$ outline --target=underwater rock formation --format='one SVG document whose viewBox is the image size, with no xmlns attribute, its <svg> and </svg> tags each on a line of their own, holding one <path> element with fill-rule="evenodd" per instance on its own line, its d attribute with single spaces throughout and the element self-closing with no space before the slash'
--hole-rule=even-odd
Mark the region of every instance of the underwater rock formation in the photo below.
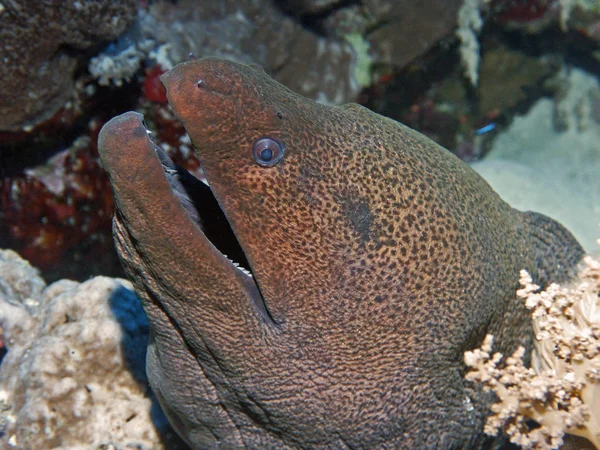
<svg viewBox="0 0 600 450">
<path fill-rule="evenodd" d="M 148 336 L 148 324 L 129 281 L 96 276 L 82 284 L 67 279 L 47 286 L 36 270 L 11 250 L 0 250 L 0 328 L 8 351 L 0 364 L 0 448 L 39 449 L 56 448 L 87 449 L 110 445 L 117 449 L 133 448 L 148 449 L 180 448 L 160 411 L 150 398 L 144 368 L 145 353 Z"/>
<path fill-rule="evenodd" d="M 378 25 L 367 36 L 368 41 L 372 43 L 375 61 L 387 63 L 399 68 L 403 67 L 417 57 L 422 55 L 440 40 L 451 32 L 456 25 L 458 11 L 462 0 L 437 0 L 424 2 L 419 0 L 388 1 L 384 0 L 371 0 L 364 2 L 369 10 L 377 19 Z"/>
<path fill-rule="evenodd" d="M 150 7 L 147 14 L 143 15 L 140 22 L 143 37 L 169 46 L 167 53 L 172 63 L 186 61 L 190 52 L 197 57 L 213 55 L 225 57 L 247 63 L 257 63 L 263 65 L 265 70 L 304 94 L 331 103 L 340 103 L 355 97 L 362 87 L 353 72 L 356 59 L 351 45 L 346 41 L 321 35 L 305 27 L 271 1 L 257 0 L 204 1 L 201 9 L 194 0 L 183 0 L 176 3 L 158 2 Z"/>
<path fill-rule="evenodd" d="M 122 33 L 135 18 L 138 2 L 134 0 L 126 0 L 117 2 L 92 0 L 69 2 L 57 0 L 37 2 L 19 0 L 0 3 L 0 43 L 0 107 L 0 131 L 16 131 L 33 126 L 53 116 L 68 100 L 72 94 L 74 83 L 73 74 L 77 65 L 78 54 L 96 44 L 114 39 Z"/>
<path fill-rule="evenodd" d="M 428 50 L 443 37 L 452 33 L 460 0 L 429 1 L 407 0 L 396 2 L 381 0 L 364 1 L 360 6 L 346 2 L 317 0 L 311 1 L 276 2 L 260 0 L 237 0 L 204 2 L 200 9 L 194 1 L 184 0 L 172 5 L 163 1 L 152 5 L 140 21 L 143 36 L 169 45 L 168 53 L 173 63 L 185 61 L 191 51 L 195 56 L 220 56 L 246 63 L 259 63 L 276 79 L 293 90 L 311 98 L 327 103 L 339 104 L 354 100 L 361 89 L 369 83 L 370 65 L 379 63 L 401 68 Z"/>
</svg>

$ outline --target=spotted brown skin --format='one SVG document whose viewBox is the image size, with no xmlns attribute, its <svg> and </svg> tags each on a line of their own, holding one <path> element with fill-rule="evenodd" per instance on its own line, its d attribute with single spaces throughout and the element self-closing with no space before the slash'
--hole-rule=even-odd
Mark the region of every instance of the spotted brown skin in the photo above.
<svg viewBox="0 0 600 450">
<path fill-rule="evenodd" d="M 238 239 L 255 278 L 248 277 L 233 266 L 207 238 L 202 208 L 191 209 L 185 195 L 194 183 L 181 187 L 180 177 L 150 141 L 139 113 L 127 113 L 106 124 L 98 140 L 102 161 L 110 175 L 117 208 L 113 230 L 120 257 L 145 307 L 152 331 L 147 363 L 150 382 L 174 427 L 193 448 L 338 448 L 467 449 L 494 445 L 481 434 L 491 397 L 464 379 L 463 352 L 479 345 L 487 332 L 496 335 L 495 350 L 508 353 L 520 345 L 531 348 L 532 332 L 526 308 L 514 298 L 520 269 L 527 269 L 541 285 L 569 277 L 582 256 L 582 249 L 569 232 L 546 216 L 512 209 L 469 167 L 421 134 L 356 105 L 323 106 L 290 92 L 257 68 L 210 57 L 182 64 L 163 76 L 171 106 L 188 131 L 213 192 Z M 274 166 L 257 162 L 256 142 L 266 137 L 280 144 L 284 154 Z"/>
</svg>

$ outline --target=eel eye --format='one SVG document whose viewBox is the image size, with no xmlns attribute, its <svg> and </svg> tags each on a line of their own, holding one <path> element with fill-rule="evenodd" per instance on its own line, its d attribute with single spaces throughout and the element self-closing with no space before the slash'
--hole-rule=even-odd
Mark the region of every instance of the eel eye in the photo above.
<svg viewBox="0 0 600 450">
<path fill-rule="evenodd" d="M 260 166 L 267 167 L 271 167 L 277 164 L 284 156 L 284 149 L 280 142 L 271 138 L 266 137 L 257 140 L 254 144 L 252 150 L 253 156 L 255 160 Z"/>
</svg>

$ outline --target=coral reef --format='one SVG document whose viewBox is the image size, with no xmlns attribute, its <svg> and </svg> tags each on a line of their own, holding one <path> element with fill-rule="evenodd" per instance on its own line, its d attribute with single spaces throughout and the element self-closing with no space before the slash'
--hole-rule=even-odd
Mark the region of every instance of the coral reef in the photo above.
<svg viewBox="0 0 600 450">
<path fill-rule="evenodd" d="M 138 4 L 136 0 L 128 0 L 117 2 L 90 0 L 71 2 L 53 1 L 40 2 L 12 1 L 2 3 L 0 10 L 0 20 L 2 24 L 0 31 L 0 61 L 0 130 L 18 131 L 24 128 L 30 128 L 56 114 L 73 95 L 74 81 L 73 75 L 80 55 L 95 44 L 114 39 L 121 34 L 134 19 Z"/>
<path fill-rule="evenodd" d="M 522 288 L 516 293 L 532 311 L 534 330 L 536 334 L 535 348 L 532 357 L 532 368 L 525 367 L 522 360 L 524 349 L 520 349 L 503 361 L 503 356 L 499 353 L 492 354 L 493 337 L 488 335 L 480 349 L 465 353 L 465 364 L 471 368 L 465 379 L 482 383 L 497 395 L 498 402 L 491 406 L 492 415 L 488 419 L 485 428 L 487 434 L 494 435 L 500 430 L 504 430 L 510 437 L 510 441 L 527 449 L 556 449 L 562 445 L 564 432 L 587 438 L 596 448 L 600 449 L 600 259 L 587 256 L 576 283 L 562 287 L 554 283 L 540 293 L 540 287 L 534 284 L 527 271 L 522 271 L 520 281 Z M 530 419 L 536 421 L 538 426 L 533 427 L 528 423 Z"/>
<path fill-rule="evenodd" d="M 491 146 L 490 159 L 478 168 L 507 201 L 517 208 L 539 210 L 561 219 L 590 250 L 596 235 L 594 224 L 599 220 L 598 152 L 600 113 L 600 91 L 577 69 L 543 85 L 564 63 L 572 47 L 533 46 L 547 39 L 549 30 L 567 45 L 580 44 L 579 52 L 597 57 L 600 38 L 600 3 L 596 0 L 401 0 L 366 0 L 359 2 L 335 0 L 236 0 L 195 2 L 191 0 L 120 1 L 93 0 L 28 2 L 13 0 L 0 2 L 0 82 L 0 248 L 10 246 L 42 270 L 47 281 L 68 277 L 83 280 L 94 274 L 117 276 L 122 273 L 111 240 L 112 199 L 106 178 L 97 161 L 96 133 L 109 117 L 129 109 L 140 110 L 155 133 L 153 139 L 177 163 L 201 178 L 202 174 L 186 133 L 168 108 L 159 76 L 175 63 L 187 59 L 190 52 L 198 56 L 212 54 L 263 65 L 270 74 L 297 91 L 329 104 L 355 100 L 362 88 L 371 84 L 362 102 L 425 133 L 466 160 L 479 159 Z M 2 380 L 18 361 L 17 347 L 26 339 L 17 328 L 37 333 L 43 316 L 39 303 L 50 289 L 31 267 L 11 253 L 4 252 L 0 270 L 0 362 L 9 345 L 11 354 L 0 371 Z M 468 77 L 478 77 L 477 89 L 466 84 L 457 60 L 452 32 L 457 22 L 465 37 L 465 60 L 469 61 Z M 127 285 L 98 278 L 91 285 L 57 284 L 64 295 L 98 289 L 123 293 Z M 543 99 L 504 132 L 515 112 L 546 94 L 555 94 L 556 100 Z M 13 428 L 14 410 L 0 416 L 0 431 Z M 117 433 L 106 432 L 102 441 L 123 449 Z M 459 7 L 470 4 L 467 16 L 460 20 Z M 20 322 L 3 320 L 11 313 L 19 314 Z M 433 87 L 422 81 L 436 73 Z M 0 438 L 0 447 L 8 443 L 9 435 Z M 19 334 L 18 345 L 9 341 Z M 2 390 L 0 403 L 8 399 Z M 147 407 L 147 399 L 135 404 Z M 99 311 L 98 302 L 89 311 Z"/>
<path fill-rule="evenodd" d="M 351 45 L 338 38 L 331 39 L 307 29 L 295 18 L 285 13 L 273 2 L 241 1 L 209 2 L 198 9 L 196 1 L 184 0 L 174 4 L 167 2 L 157 2 L 140 14 L 138 39 L 151 39 L 159 45 L 168 43 L 170 47 L 163 52 L 172 64 L 187 60 L 190 53 L 198 57 L 209 55 L 221 56 L 247 63 L 260 63 L 268 72 L 276 74 L 277 78 L 295 90 L 327 102 L 341 103 L 355 97 L 361 87 L 353 77 L 354 56 Z"/>
<path fill-rule="evenodd" d="M 122 272 L 112 244 L 111 231 L 111 219 L 113 211 L 112 196 L 105 173 L 100 166 L 96 146 L 97 134 L 112 109 L 123 109 L 123 104 L 97 102 L 95 106 L 99 111 L 98 115 L 91 118 L 86 127 L 69 147 L 54 154 L 45 163 L 6 174 L 0 180 L 0 247 L 11 247 L 43 271 L 46 279 L 50 281 L 65 278 L 82 280 L 97 274 L 120 276 Z M 156 140 L 170 156 L 176 162 L 197 175 L 199 164 L 181 125 L 174 117 L 166 105 L 165 91 L 158 78 L 164 70 L 161 66 L 155 65 L 147 70 L 141 81 L 142 87 L 141 92 L 126 87 L 112 96 L 106 95 L 107 88 L 101 89 L 98 95 L 106 97 L 107 101 L 118 99 L 126 104 L 134 103 L 145 112 L 148 122 L 154 124 L 158 133 Z M 4 153 L 0 152 L 4 161 L 10 161 Z M 4 167 L 0 166 L 0 175 Z"/>
<path fill-rule="evenodd" d="M 113 42 L 100 54 L 90 59 L 89 72 L 102 84 L 119 84 L 132 80 L 149 57 L 168 69 L 171 64 L 185 60 L 190 52 L 198 56 L 210 54 L 247 62 L 260 63 L 280 81 L 302 94 L 331 103 L 351 102 L 369 79 L 363 75 L 370 70 L 370 62 L 402 67 L 427 51 L 451 31 L 455 24 L 459 0 L 422 2 L 411 0 L 400 2 L 370 0 L 359 6 L 353 2 L 321 1 L 276 2 L 251 0 L 219 2 L 204 2 L 200 9 L 192 0 L 176 2 L 158 1 L 139 4 L 135 1 L 113 2 L 87 0 L 62 5 L 55 1 L 41 3 L 7 2 L 0 9 L 3 25 L 0 38 L 4 44 L 0 50 L 3 64 L 0 70 L 0 130 L 16 132 L 33 129 L 76 101 L 74 74 L 103 42 L 114 40 L 128 30 L 127 35 Z"/>
<path fill-rule="evenodd" d="M 594 115 L 595 103 L 600 97 L 600 85 L 596 77 L 579 69 L 571 69 L 566 71 L 553 80 L 556 99 L 540 98 L 525 115 L 518 116 L 504 132 L 499 134 L 488 154 L 473 166 L 509 204 L 518 209 L 538 211 L 557 219 L 573 232 L 588 252 L 596 251 L 597 225 L 600 221 L 600 179 L 597 174 L 600 170 L 600 131 Z"/>
<path fill-rule="evenodd" d="M 472 87 L 465 80 L 458 57 L 450 57 L 441 50 L 434 63 L 415 64 L 398 73 L 386 74 L 378 78 L 370 90 L 365 90 L 360 99 L 361 103 L 420 131 L 454 153 L 462 159 L 470 162 L 478 160 L 489 150 L 494 139 L 510 122 L 516 112 L 524 110 L 543 95 L 552 95 L 559 90 L 546 83 L 560 71 L 560 63 L 554 57 L 530 55 L 501 44 L 487 45 L 481 56 L 478 73 L 478 87 Z"/>
<path fill-rule="evenodd" d="M 371 79 L 364 74 L 370 72 L 372 63 L 402 67 L 428 50 L 443 37 L 450 34 L 455 24 L 459 0 L 422 2 L 413 0 L 398 2 L 371 0 L 364 2 L 360 7 L 350 2 L 324 1 L 304 1 L 284 2 L 230 1 L 198 8 L 195 2 L 184 0 L 174 5 L 164 2 L 156 2 L 139 20 L 141 38 L 171 44 L 167 52 L 170 62 L 182 62 L 191 52 L 196 56 L 216 55 L 243 62 L 259 63 L 278 80 L 295 91 L 326 103 L 341 103 L 354 100 L 360 91 Z"/>
<path fill-rule="evenodd" d="M 294 90 L 326 103 L 353 101 L 361 91 L 361 101 L 372 108 L 415 127 L 465 159 L 474 161 L 486 152 L 495 136 L 509 121 L 517 105 L 543 94 L 536 87 L 554 70 L 556 59 L 522 54 L 521 49 L 490 45 L 484 29 L 478 88 L 474 95 L 459 74 L 453 35 L 462 1 L 372 0 L 357 2 L 326 0 L 268 1 L 264 0 L 206 1 L 200 9 L 193 0 L 137 2 L 82 1 L 60 7 L 63 17 L 45 14 L 58 4 L 53 0 L 37 5 L 14 1 L 1 3 L 0 15 L 6 35 L 1 50 L 11 53 L 0 71 L 0 79 L 9 78 L 0 88 L 0 107 L 27 116 L 41 104 L 44 112 L 3 132 L 0 121 L 0 244 L 21 251 L 51 279 L 66 277 L 86 278 L 90 273 L 116 275 L 114 254 L 102 243 L 109 232 L 110 205 L 105 202 L 104 183 L 95 172 L 95 135 L 89 128 L 102 125 L 109 117 L 132 108 L 144 113 L 148 121 L 159 124 L 156 139 L 176 161 L 195 171 L 198 165 L 180 127 L 162 104 L 167 103 L 158 75 L 193 54 L 197 56 L 215 54 L 239 61 L 261 63 L 265 70 Z M 514 23 L 530 25 L 544 20 L 545 28 L 558 22 L 558 0 L 480 0 L 481 18 L 507 29 Z M 593 1 L 575 1 L 568 22 L 569 30 L 590 36 L 600 29 Z M 74 177 L 87 193 L 77 198 L 73 209 L 68 188 L 63 195 L 47 189 L 45 170 L 64 177 L 66 187 Z M 434 71 L 443 82 L 429 90 L 426 82 L 405 83 L 405 72 L 416 78 L 426 79 Z M 57 222 L 68 209 L 73 215 L 67 224 Z M 68 149 L 70 157 L 44 161 Z M 522 47 L 530 46 L 535 37 L 529 37 Z M 362 100 L 370 95 L 380 97 L 374 101 Z M 95 270 L 105 261 L 107 271 Z M 27 216 L 27 205 L 32 205 L 33 215 Z M 58 171 L 57 161 L 68 162 Z M 81 165 L 88 168 L 83 172 L 73 169 Z M 399 93 L 385 88 L 392 83 Z M 15 79 L 9 71 L 20 71 Z M 99 218 L 91 215 L 99 207 Z"/>
<path fill-rule="evenodd" d="M 144 363 L 149 326 L 129 281 L 99 277 L 80 283 L 63 280 L 47 286 L 34 269 L 14 252 L 2 250 L 0 256 L 0 323 L 8 350 L 0 366 L 0 447 L 26 450 L 55 448 L 86 449 L 92 448 L 143 449 L 184 448 L 174 435 L 148 392 Z"/>
<path fill-rule="evenodd" d="M 119 274 L 120 269 L 112 247 L 112 240 L 110 232 L 113 204 L 108 181 L 98 162 L 95 139 L 89 136 L 81 136 L 70 148 L 55 155 L 43 166 L 27 169 L 23 176 L 11 176 L 0 179 L 0 245 L 9 245 L 36 265 L 47 271 L 50 279 L 57 279 L 65 276 L 84 279 L 91 273 Z"/>
</svg>

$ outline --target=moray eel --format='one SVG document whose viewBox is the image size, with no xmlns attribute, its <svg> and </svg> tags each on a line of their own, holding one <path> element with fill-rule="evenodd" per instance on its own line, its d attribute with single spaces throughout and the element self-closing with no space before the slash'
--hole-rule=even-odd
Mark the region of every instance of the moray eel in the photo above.
<svg viewBox="0 0 600 450">
<path fill-rule="evenodd" d="M 495 349 L 508 354 L 519 344 L 531 349 L 532 332 L 527 310 L 515 297 L 520 269 L 527 269 L 540 285 L 570 277 L 584 252 L 571 234 L 558 223 L 540 214 L 513 210 L 467 165 L 421 134 L 355 104 L 328 107 L 297 95 L 270 78 L 261 68 L 209 57 L 181 64 L 163 76 L 171 108 L 188 130 L 211 189 L 174 164 L 161 149 L 152 143 L 140 114 L 131 111 L 106 123 L 98 138 L 102 163 L 109 174 L 116 203 L 114 238 L 124 268 L 134 283 L 150 322 L 151 334 L 146 361 L 151 385 L 174 428 L 192 448 L 328 448 L 467 449 L 496 445 L 481 433 L 492 397 L 464 378 L 463 352 L 479 345 L 487 332 L 495 335 Z"/>
</svg>

